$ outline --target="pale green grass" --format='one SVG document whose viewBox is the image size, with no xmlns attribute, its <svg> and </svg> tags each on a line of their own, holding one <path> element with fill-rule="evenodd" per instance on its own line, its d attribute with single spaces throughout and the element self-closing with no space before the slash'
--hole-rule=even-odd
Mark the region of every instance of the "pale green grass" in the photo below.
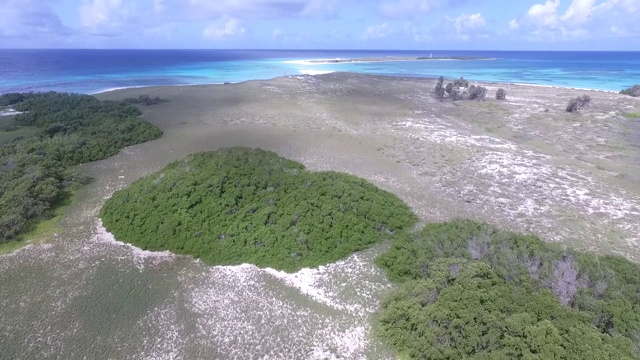
<svg viewBox="0 0 640 360">
<path fill-rule="evenodd" d="M 55 234 L 61 231 L 60 222 L 73 202 L 75 195 L 72 195 L 59 206 L 54 211 L 53 217 L 49 219 L 39 222 L 31 226 L 28 231 L 21 235 L 19 240 L 11 241 L 0 245 L 0 255 L 6 255 L 29 245 L 33 245 L 49 241 L 52 239 Z"/>
<path fill-rule="evenodd" d="M 622 116 L 629 118 L 635 119 L 640 118 L 640 112 L 636 112 L 630 113 L 624 112 L 623 111 Z"/>
</svg>

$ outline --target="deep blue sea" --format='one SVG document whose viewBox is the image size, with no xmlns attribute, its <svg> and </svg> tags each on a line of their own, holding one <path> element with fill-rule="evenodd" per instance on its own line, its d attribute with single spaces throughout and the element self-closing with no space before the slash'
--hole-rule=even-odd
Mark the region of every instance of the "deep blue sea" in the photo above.
<svg viewBox="0 0 640 360">
<path fill-rule="evenodd" d="M 640 82 L 640 52 L 543 52 L 481 51 L 443 51 L 429 50 L 421 51 L 269 50 L 8 50 L 0 49 L 0 92 L 56 91 L 94 93 L 117 88 L 163 85 L 209 84 L 271 78 L 286 75 L 313 74 L 335 71 L 353 72 L 393 76 L 436 77 L 442 75 L 448 78 L 463 76 L 469 80 L 547 85 L 617 91 Z M 311 64 L 303 60 L 320 59 L 379 57 L 385 56 L 421 57 L 480 57 L 492 60 L 463 60 L 409 61 Z"/>
</svg>

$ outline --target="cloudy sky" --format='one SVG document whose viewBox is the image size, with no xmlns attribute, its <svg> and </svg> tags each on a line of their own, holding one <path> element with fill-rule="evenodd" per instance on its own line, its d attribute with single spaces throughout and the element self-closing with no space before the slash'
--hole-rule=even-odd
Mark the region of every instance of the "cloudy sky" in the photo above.
<svg viewBox="0 0 640 360">
<path fill-rule="evenodd" d="M 590 50 L 640 50 L 640 0 L 353 0 L 0 0 L 0 48 L 185 48 L 354 49 L 405 49 Z"/>
</svg>

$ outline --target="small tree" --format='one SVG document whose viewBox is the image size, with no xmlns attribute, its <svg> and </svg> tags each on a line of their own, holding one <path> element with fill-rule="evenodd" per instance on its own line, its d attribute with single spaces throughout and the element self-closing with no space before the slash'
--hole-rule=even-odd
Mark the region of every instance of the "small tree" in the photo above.
<svg viewBox="0 0 640 360">
<path fill-rule="evenodd" d="M 481 86 L 471 85 L 468 89 L 469 94 L 468 97 L 469 100 L 484 100 L 487 90 L 486 88 Z"/>
<path fill-rule="evenodd" d="M 469 82 L 462 77 L 461 78 L 454 81 L 453 85 L 458 87 L 462 87 L 466 88 L 469 87 Z"/>
<path fill-rule="evenodd" d="M 445 93 L 445 89 L 443 85 L 444 79 L 442 76 L 440 76 L 434 90 L 435 94 L 438 99 L 442 99 L 443 98 Z"/>
<path fill-rule="evenodd" d="M 506 91 L 504 89 L 500 88 L 499 88 L 496 93 L 496 96 L 495 96 L 497 100 L 506 100 Z"/>
<path fill-rule="evenodd" d="M 450 95 L 451 95 L 451 94 L 453 90 L 453 85 L 452 83 L 448 83 L 445 88 L 446 93 Z"/>
<path fill-rule="evenodd" d="M 576 112 L 580 110 L 582 108 L 590 105 L 591 101 L 591 99 L 589 95 L 583 95 L 570 100 L 567 106 L 566 111 L 569 112 Z"/>
</svg>

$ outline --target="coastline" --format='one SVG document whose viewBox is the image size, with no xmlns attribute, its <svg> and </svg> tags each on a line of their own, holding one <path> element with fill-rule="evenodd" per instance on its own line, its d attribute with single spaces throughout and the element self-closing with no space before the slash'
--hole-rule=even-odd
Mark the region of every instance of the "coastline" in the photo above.
<svg viewBox="0 0 640 360">
<path fill-rule="evenodd" d="M 339 64 L 362 63 L 390 62 L 411 61 L 470 61 L 474 60 L 477 61 L 489 61 L 496 60 L 496 58 L 484 57 L 459 56 L 439 57 L 433 57 L 421 56 L 415 57 L 393 56 L 383 56 L 379 57 L 349 58 L 312 59 L 296 60 L 288 60 L 282 61 L 285 63 L 303 65 L 316 65 Z"/>
<path fill-rule="evenodd" d="M 175 84 L 165 85 L 133 86 L 111 88 L 88 94 L 89 95 L 97 95 L 125 90 L 136 89 L 151 89 L 169 87 L 195 87 L 225 85 L 261 81 L 271 81 L 284 78 L 311 76 L 320 76 L 330 74 L 349 74 L 361 76 L 382 77 L 390 79 L 405 80 L 411 79 L 414 80 L 433 81 L 437 80 L 437 76 L 429 77 L 370 74 L 366 74 L 355 72 L 338 71 L 328 70 L 317 70 L 319 71 L 301 69 L 299 74 L 290 74 L 267 79 L 259 79 L 230 82 L 219 82 L 196 84 Z M 527 83 L 491 81 L 478 81 L 465 77 L 465 79 L 474 84 L 484 86 L 498 87 L 507 85 L 512 86 L 527 86 L 544 88 L 557 89 L 575 90 L 599 92 L 624 95 L 619 92 L 620 91 L 577 87 Z M 453 78 L 449 79 L 445 78 L 445 83 L 454 80 Z"/>
</svg>

